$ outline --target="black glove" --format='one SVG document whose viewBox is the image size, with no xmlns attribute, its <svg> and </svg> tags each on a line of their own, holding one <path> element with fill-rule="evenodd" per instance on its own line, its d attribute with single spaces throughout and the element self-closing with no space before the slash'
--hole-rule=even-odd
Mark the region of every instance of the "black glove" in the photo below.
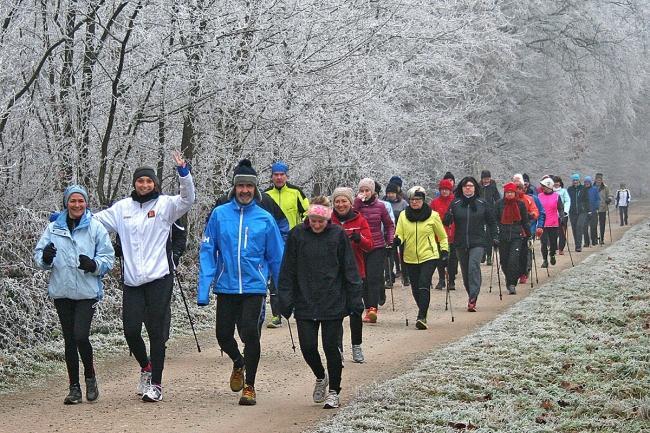
<svg viewBox="0 0 650 433">
<path fill-rule="evenodd" d="M 356 231 L 350 235 L 350 240 L 356 243 L 359 243 L 361 240 L 361 234 Z"/>
<path fill-rule="evenodd" d="M 175 267 L 178 267 L 180 262 L 181 255 L 180 254 L 176 252 L 172 252 L 172 260 L 174 264 Z"/>
<path fill-rule="evenodd" d="M 293 308 L 286 310 L 281 313 L 282 316 L 288 321 L 290 318 L 293 312 Z"/>
<path fill-rule="evenodd" d="M 605 201 L 606 204 L 608 205 L 613 201 L 609 198 L 607 198 Z"/>
<path fill-rule="evenodd" d="M 494 247 L 498 247 L 500 243 L 499 239 L 494 239 L 493 238 L 492 243 Z"/>
<path fill-rule="evenodd" d="M 78 269 L 82 270 L 86 273 L 91 273 L 95 272 L 97 268 L 97 264 L 94 260 L 87 256 L 82 254 L 83 255 L 79 255 L 79 264 Z"/>
<path fill-rule="evenodd" d="M 401 239 L 397 237 L 394 237 L 393 242 L 393 246 L 395 247 L 399 247 L 402 243 Z"/>
<path fill-rule="evenodd" d="M 441 253 L 439 260 L 439 264 L 442 266 L 446 266 L 448 263 L 449 259 L 449 255 L 448 251 L 442 250 Z"/>
<path fill-rule="evenodd" d="M 51 242 L 43 249 L 42 258 L 43 262 L 48 265 L 51 265 L 57 253 L 57 251 L 55 245 Z"/>
</svg>

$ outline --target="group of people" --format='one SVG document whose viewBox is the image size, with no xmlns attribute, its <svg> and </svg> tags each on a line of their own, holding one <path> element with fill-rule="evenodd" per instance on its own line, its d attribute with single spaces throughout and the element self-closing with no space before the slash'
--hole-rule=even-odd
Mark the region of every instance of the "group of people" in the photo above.
<svg viewBox="0 0 650 433">
<path fill-rule="evenodd" d="M 380 307 L 386 302 L 386 289 L 400 273 L 404 286 L 410 286 L 417 310 L 416 329 L 427 330 L 433 275 L 438 272 L 437 290 L 454 290 L 458 266 L 468 295 L 467 311 L 476 312 L 481 283 L 481 263 L 491 264 L 496 250 L 509 293 L 515 295 L 517 283 L 525 283 L 530 273 L 532 242 L 540 240 L 544 268 L 554 264 L 566 247 L 567 220 L 571 220 L 576 249 L 604 241 L 604 220 L 599 218 L 613 198 L 620 211 L 621 225 L 626 224 L 630 194 L 623 184 L 614 197 L 598 173 L 593 186 L 588 176 L 581 185 L 579 175 L 572 175 L 573 186 L 565 190 L 561 177 L 546 175 L 534 186 L 527 175 L 515 174 L 503 187 L 503 197 L 489 171 L 483 170 L 480 181 L 468 175 L 456 184 L 453 174 L 447 172 L 432 195 L 419 185 L 404 191 L 402 178 L 393 175 L 380 199 L 381 186 L 372 178 L 362 178 L 355 189 L 339 186 L 328 196 L 315 196 L 310 201 L 300 188 L 288 183 L 288 165 L 280 160 L 271 166 L 271 187 L 261 192 L 258 175 L 249 160 L 242 160 L 235 168 L 230 192 L 219 199 L 207 220 L 200 248 L 197 305 L 208 306 L 211 292 L 216 295 L 216 335 L 219 346 L 234 362 L 229 381 L 230 390 L 240 393 L 239 405 L 256 405 L 255 379 L 261 354 L 260 338 L 266 312 L 266 296 L 270 294 L 271 315 L 267 328 L 277 328 L 294 316 L 302 355 L 315 376 L 313 401 L 328 409 L 339 407 L 344 345 L 343 319 L 349 317 L 352 362 L 363 363 L 363 325 L 378 323 Z M 97 302 L 102 299 L 102 278 L 113 266 L 115 253 L 109 234 L 119 235 L 123 283 L 123 325 L 125 338 L 141 369 L 137 388 L 144 402 L 161 402 L 166 340 L 170 329 L 170 306 L 177 255 L 173 246 L 174 223 L 190 209 L 195 198 L 192 174 L 179 153 L 173 153 L 180 181 L 180 195 L 163 195 L 155 170 L 145 167 L 134 170 L 132 194 L 107 209 L 93 214 L 88 209 L 88 193 L 80 185 L 72 185 L 64 191 L 64 210 L 50 223 L 36 246 L 34 259 L 41 268 L 52 270 L 48 288 L 62 325 L 70 386 L 65 405 L 83 401 L 79 376 L 79 354 L 83 363 L 87 401 L 97 400 L 99 393 L 89 336 L 91 321 Z M 149 355 L 140 334 L 144 323 L 150 340 Z M 318 330 L 327 362 L 325 367 L 319 354 Z M 234 336 L 237 331 L 244 348 L 242 352 Z"/>
</svg>

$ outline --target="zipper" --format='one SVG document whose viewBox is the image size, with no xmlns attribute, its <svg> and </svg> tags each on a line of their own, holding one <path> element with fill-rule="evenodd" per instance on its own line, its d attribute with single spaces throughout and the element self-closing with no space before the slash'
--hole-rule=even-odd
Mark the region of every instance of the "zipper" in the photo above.
<svg viewBox="0 0 650 433">
<path fill-rule="evenodd" d="M 467 209 L 467 214 L 466 233 L 466 240 L 467 248 L 469 251 L 470 246 L 469 239 L 469 232 L 470 214 L 470 207 L 468 204 Z"/>
<path fill-rule="evenodd" d="M 243 207 L 240 207 L 240 218 L 238 236 L 238 271 L 239 289 L 239 293 L 242 294 L 243 292 L 242 276 L 241 261 L 241 240 L 243 221 L 243 214 L 244 210 Z"/>
<path fill-rule="evenodd" d="M 419 248 L 418 241 L 418 223 L 416 220 L 415 227 L 415 236 L 416 240 L 415 245 L 416 259 L 419 265 L 420 262 L 419 257 L 418 246 Z"/>
<path fill-rule="evenodd" d="M 258 266 L 258 272 L 260 275 L 264 283 L 265 285 L 266 283 L 266 278 L 264 276 L 262 272 L 261 265 L 260 263 Z"/>
<path fill-rule="evenodd" d="M 248 232 L 249 228 L 250 227 L 246 226 L 245 231 L 244 247 L 245 251 L 247 248 Z"/>
</svg>

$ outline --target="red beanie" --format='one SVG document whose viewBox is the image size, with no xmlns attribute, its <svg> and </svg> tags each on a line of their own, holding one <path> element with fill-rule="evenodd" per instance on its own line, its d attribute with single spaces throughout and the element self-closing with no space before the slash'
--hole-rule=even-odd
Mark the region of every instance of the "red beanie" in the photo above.
<svg viewBox="0 0 650 433">
<path fill-rule="evenodd" d="M 507 183 L 503 186 L 504 192 L 513 191 L 511 192 L 516 192 L 517 188 L 517 186 L 515 183 L 511 182 L 510 182 L 508 183 Z"/>
<path fill-rule="evenodd" d="M 454 190 L 453 189 L 453 184 L 451 180 L 449 179 L 442 179 L 439 183 L 439 190 L 442 189 Z"/>
</svg>

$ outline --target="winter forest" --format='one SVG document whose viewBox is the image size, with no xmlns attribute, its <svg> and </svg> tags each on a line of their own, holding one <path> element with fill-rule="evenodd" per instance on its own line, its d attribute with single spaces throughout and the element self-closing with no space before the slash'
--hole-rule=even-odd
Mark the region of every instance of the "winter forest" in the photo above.
<svg viewBox="0 0 650 433">
<path fill-rule="evenodd" d="M 279 158 L 289 162 L 290 180 L 308 193 L 329 193 L 336 185 L 355 185 L 361 177 L 374 176 L 384 185 L 392 174 L 401 175 L 409 186 L 418 183 L 430 189 L 445 171 L 476 175 L 485 167 L 501 183 L 515 171 L 527 171 L 533 177 L 549 171 L 567 177 L 573 170 L 591 174 L 601 170 L 611 185 L 627 181 L 633 195 L 647 194 L 648 188 L 632 181 L 647 171 L 650 121 L 649 26 L 650 6 L 646 0 L 227 0 L 0 0 L 0 217 L 4 223 L 0 241 L 0 307 L 6 331 L 16 309 L 27 309 L 43 323 L 56 323 L 52 311 L 41 312 L 36 301 L 22 304 L 15 294 L 26 281 L 45 298 L 46 274 L 36 272 L 31 260 L 33 245 L 45 226 L 49 211 L 60 209 L 63 188 L 73 182 L 87 186 L 95 210 L 129 194 L 133 169 L 141 165 L 155 166 L 166 193 L 177 189 L 170 152 L 179 148 L 192 165 L 198 199 L 190 214 L 190 231 L 197 237 L 217 196 L 229 189 L 233 168 L 242 157 L 250 158 L 264 182 L 270 175 L 270 164 Z M 33 325 L 2 334 L 0 347 L 6 357 L 19 340 L 28 347 L 40 330 Z M 104 313 L 117 323 L 114 310 L 110 298 Z"/>
</svg>

